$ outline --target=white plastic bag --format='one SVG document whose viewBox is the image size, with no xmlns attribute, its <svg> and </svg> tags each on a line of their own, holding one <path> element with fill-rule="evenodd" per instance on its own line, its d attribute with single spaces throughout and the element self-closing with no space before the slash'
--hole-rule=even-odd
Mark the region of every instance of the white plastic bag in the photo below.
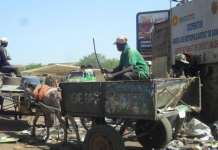
<svg viewBox="0 0 218 150">
<path fill-rule="evenodd" d="M 198 120 L 194 118 L 190 121 L 190 122 L 186 124 L 185 130 L 185 134 L 192 137 L 197 137 L 201 139 L 202 140 L 207 140 L 211 137 L 212 137 L 210 128 L 206 125 Z"/>
</svg>

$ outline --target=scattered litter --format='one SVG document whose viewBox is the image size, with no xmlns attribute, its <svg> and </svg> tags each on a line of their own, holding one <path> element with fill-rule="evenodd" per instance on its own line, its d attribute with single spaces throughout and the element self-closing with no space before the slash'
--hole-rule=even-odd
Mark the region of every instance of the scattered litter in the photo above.
<svg viewBox="0 0 218 150">
<path fill-rule="evenodd" d="M 53 141 L 54 140 L 51 139 L 47 140 L 46 144 L 47 143 L 52 143 Z"/>
<path fill-rule="evenodd" d="M 187 144 L 187 138 L 183 137 L 183 138 L 178 139 L 185 145 Z"/>
<path fill-rule="evenodd" d="M 136 136 L 136 134 L 132 134 L 127 137 L 132 137 Z M 132 139 L 136 141 L 138 139 L 136 138 Z"/>
<path fill-rule="evenodd" d="M 25 134 L 30 135 L 32 133 L 28 130 L 22 130 L 24 131 L 19 131 L 20 134 Z"/>
<path fill-rule="evenodd" d="M 204 150 L 208 150 L 208 146 L 207 145 L 203 145 L 202 148 Z"/>
<path fill-rule="evenodd" d="M 7 136 L 5 137 L 0 137 L 0 143 L 15 143 L 20 139 L 18 138 L 8 138 Z"/>
<path fill-rule="evenodd" d="M 39 128 L 35 129 L 38 131 L 47 130 L 45 128 Z"/>
<path fill-rule="evenodd" d="M 212 145 L 212 148 L 215 149 L 218 147 L 217 145 Z"/>
<path fill-rule="evenodd" d="M 173 150 L 175 150 L 185 145 L 180 141 L 178 140 L 174 140 L 172 141 L 165 147 Z"/>
<path fill-rule="evenodd" d="M 42 139 L 45 140 L 47 136 L 46 134 Z"/>
<path fill-rule="evenodd" d="M 195 150 L 201 150 L 203 149 L 199 146 L 195 146 L 194 149 Z"/>
<path fill-rule="evenodd" d="M 196 138 L 194 138 L 193 141 L 193 143 L 200 143 L 202 141 L 200 139 Z"/>
<path fill-rule="evenodd" d="M 83 142 L 84 141 L 84 137 L 80 138 L 82 140 L 79 140 Z"/>
</svg>

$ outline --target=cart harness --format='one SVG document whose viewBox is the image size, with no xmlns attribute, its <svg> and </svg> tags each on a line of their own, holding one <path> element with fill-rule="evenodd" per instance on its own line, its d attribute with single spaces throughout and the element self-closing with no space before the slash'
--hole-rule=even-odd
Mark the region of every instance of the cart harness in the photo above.
<svg viewBox="0 0 218 150">
<path fill-rule="evenodd" d="M 53 87 L 51 87 L 47 85 L 40 84 L 38 85 L 37 86 L 34 90 L 32 94 L 33 97 L 40 102 L 42 101 L 42 99 L 48 90 L 52 88 Z"/>
</svg>

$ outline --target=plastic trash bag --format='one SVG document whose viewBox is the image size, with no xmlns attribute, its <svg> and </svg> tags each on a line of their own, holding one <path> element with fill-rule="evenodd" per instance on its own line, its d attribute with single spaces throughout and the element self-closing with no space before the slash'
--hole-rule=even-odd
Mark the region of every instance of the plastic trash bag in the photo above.
<svg viewBox="0 0 218 150">
<path fill-rule="evenodd" d="M 185 134 L 192 137 L 197 137 L 201 139 L 202 140 L 207 140 L 211 137 L 212 137 L 210 128 L 206 125 L 198 120 L 194 118 L 191 121 L 186 124 L 185 130 Z"/>
</svg>

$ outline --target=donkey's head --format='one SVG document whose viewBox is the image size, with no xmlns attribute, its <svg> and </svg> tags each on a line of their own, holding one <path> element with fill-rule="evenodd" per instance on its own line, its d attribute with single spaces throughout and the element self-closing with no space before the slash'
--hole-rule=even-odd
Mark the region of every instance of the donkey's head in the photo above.
<svg viewBox="0 0 218 150">
<path fill-rule="evenodd" d="M 33 92 L 37 85 L 30 83 L 24 82 L 24 94 L 25 106 L 27 110 L 31 111 L 31 109 L 35 101 L 32 95 Z"/>
</svg>

